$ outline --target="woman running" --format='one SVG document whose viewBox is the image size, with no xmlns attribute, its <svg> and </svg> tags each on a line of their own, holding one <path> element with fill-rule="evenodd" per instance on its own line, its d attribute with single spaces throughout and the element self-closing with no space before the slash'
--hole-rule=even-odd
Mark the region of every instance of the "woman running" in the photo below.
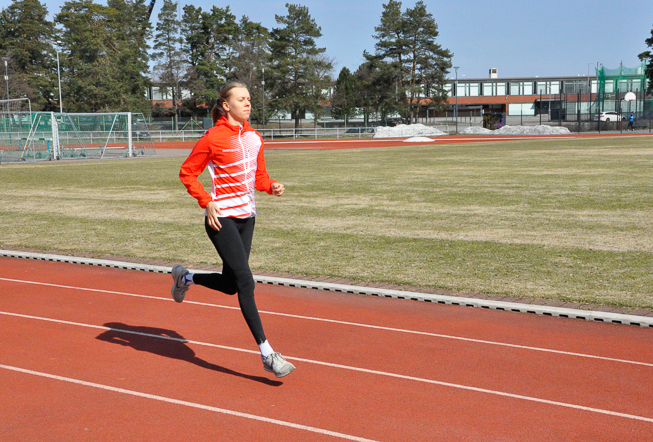
<svg viewBox="0 0 653 442">
<path fill-rule="evenodd" d="M 264 333 L 254 296 L 255 283 L 248 262 L 256 217 L 255 190 L 278 196 L 284 195 L 284 186 L 269 177 L 265 166 L 262 136 L 248 124 L 251 109 L 250 95 L 245 85 L 231 81 L 220 90 L 218 101 L 212 111 L 213 125 L 197 143 L 181 168 L 180 178 L 190 194 L 197 199 L 200 206 L 205 209 L 205 229 L 223 263 L 222 273 L 193 274 L 179 264 L 172 268 L 174 283 L 171 291 L 175 302 L 182 302 L 190 285 L 196 284 L 231 295 L 238 293 L 239 304 L 244 318 L 260 349 L 264 369 L 280 378 L 289 374 L 296 368 L 273 350 Z M 212 193 L 208 193 L 197 178 L 208 165 L 212 182 Z"/>
</svg>

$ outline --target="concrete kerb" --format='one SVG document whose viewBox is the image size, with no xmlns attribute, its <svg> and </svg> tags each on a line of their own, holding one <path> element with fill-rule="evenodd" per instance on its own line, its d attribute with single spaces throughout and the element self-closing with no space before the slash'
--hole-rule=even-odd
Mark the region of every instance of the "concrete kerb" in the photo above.
<svg viewBox="0 0 653 442">
<path fill-rule="evenodd" d="M 301 288 L 339 292 L 418 301 L 504 311 L 528 313 L 540 315 L 631 325 L 635 325 L 643 327 L 653 327 L 653 317 L 631 315 L 608 312 L 585 310 L 491 300 L 421 293 L 415 292 L 356 286 L 323 282 L 254 275 L 255 282 L 259 283 Z M 0 256 L 7 257 L 79 264 L 158 273 L 171 273 L 171 267 L 99 259 L 75 257 L 60 255 L 0 250 Z M 188 269 L 196 273 L 209 273 L 209 271 Z"/>
</svg>

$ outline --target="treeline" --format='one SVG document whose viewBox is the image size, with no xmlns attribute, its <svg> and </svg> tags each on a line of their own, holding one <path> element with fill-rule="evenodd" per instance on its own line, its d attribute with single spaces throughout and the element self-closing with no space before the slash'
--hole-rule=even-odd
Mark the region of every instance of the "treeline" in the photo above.
<svg viewBox="0 0 653 442">
<path fill-rule="evenodd" d="M 297 125 L 307 110 L 318 118 L 329 103 L 335 116 L 347 119 L 358 109 L 384 117 L 398 112 L 407 121 L 414 120 L 424 99 L 428 97 L 430 107 L 442 107 L 446 100 L 445 78 L 451 67 L 451 53 L 436 43 L 438 25 L 421 0 L 403 11 L 401 2 L 390 0 L 384 5 L 379 25 L 374 29 L 375 47 L 373 53 L 364 52 L 365 61 L 354 73 L 345 67 L 339 73 L 330 103 L 325 93 L 332 80 L 333 59 L 316 42 L 322 35 L 320 27 L 304 5 L 286 4 L 285 15 L 275 15 L 277 27 L 268 29 L 244 16 L 238 20 L 228 7 L 207 10 L 191 5 L 185 5 L 179 18 L 177 2 L 164 0 L 154 29 L 151 23 L 146 0 L 108 0 L 106 6 L 87 0 L 69 0 L 49 22 L 47 7 L 38 0 L 14 0 L 0 15 L 0 54 L 7 62 L 10 98 L 29 97 L 34 109 L 58 111 L 58 72 L 60 76 L 64 110 L 70 112 L 128 111 L 150 114 L 205 115 L 215 102 L 218 89 L 227 81 L 240 80 L 249 86 L 253 104 L 252 118 L 261 122 L 265 92 L 265 120 L 280 112 L 290 112 Z M 172 98 L 173 108 L 153 107 L 146 95 L 147 88 L 155 83 Z"/>
</svg>

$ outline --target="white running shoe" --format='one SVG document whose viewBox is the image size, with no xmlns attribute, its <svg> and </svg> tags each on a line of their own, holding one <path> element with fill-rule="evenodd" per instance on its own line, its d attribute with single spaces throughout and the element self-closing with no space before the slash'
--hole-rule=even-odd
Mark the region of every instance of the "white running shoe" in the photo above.
<svg viewBox="0 0 653 442">
<path fill-rule="evenodd" d="M 284 359 L 280 354 L 275 352 L 270 355 L 266 358 L 262 358 L 264 369 L 269 372 L 274 373 L 278 378 L 283 377 L 288 375 L 295 369 L 294 365 Z"/>
<path fill-rule="evenodd" d="M 174 281 L 171 291 L 172 296 L 175 301 L 179 303 L 183 302 L 185 295 L 190 286 L 183 283 L 183 277 L 190 272 L 187 269 L 180 265 L 175 265 L 172 269 L 172 277 Z"/>
</svg>

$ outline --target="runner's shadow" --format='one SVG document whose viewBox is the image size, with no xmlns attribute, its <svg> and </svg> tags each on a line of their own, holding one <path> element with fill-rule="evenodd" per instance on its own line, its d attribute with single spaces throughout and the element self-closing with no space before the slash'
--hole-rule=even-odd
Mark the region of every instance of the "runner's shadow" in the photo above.
<svg viewBox="0 0 653 442">
<path fill-rule="evenodd" d="M 203 360 L 197 357 L 195 353 L 187 344 L 187 340 L 177 332 L 159 328 L 139 326 L 131 326 L 123 323 L 111 322 L 103 325 L 111 329 L 99 334 L 96 339 L 107 342 L 131 347 L 136 350 L 149 352 L 158 355 L 189 362 L 200 367 L 236 376 L 274 386 L 279 386 L 283 383 L 263 377 L 247 375 Z"/>
</svg>

